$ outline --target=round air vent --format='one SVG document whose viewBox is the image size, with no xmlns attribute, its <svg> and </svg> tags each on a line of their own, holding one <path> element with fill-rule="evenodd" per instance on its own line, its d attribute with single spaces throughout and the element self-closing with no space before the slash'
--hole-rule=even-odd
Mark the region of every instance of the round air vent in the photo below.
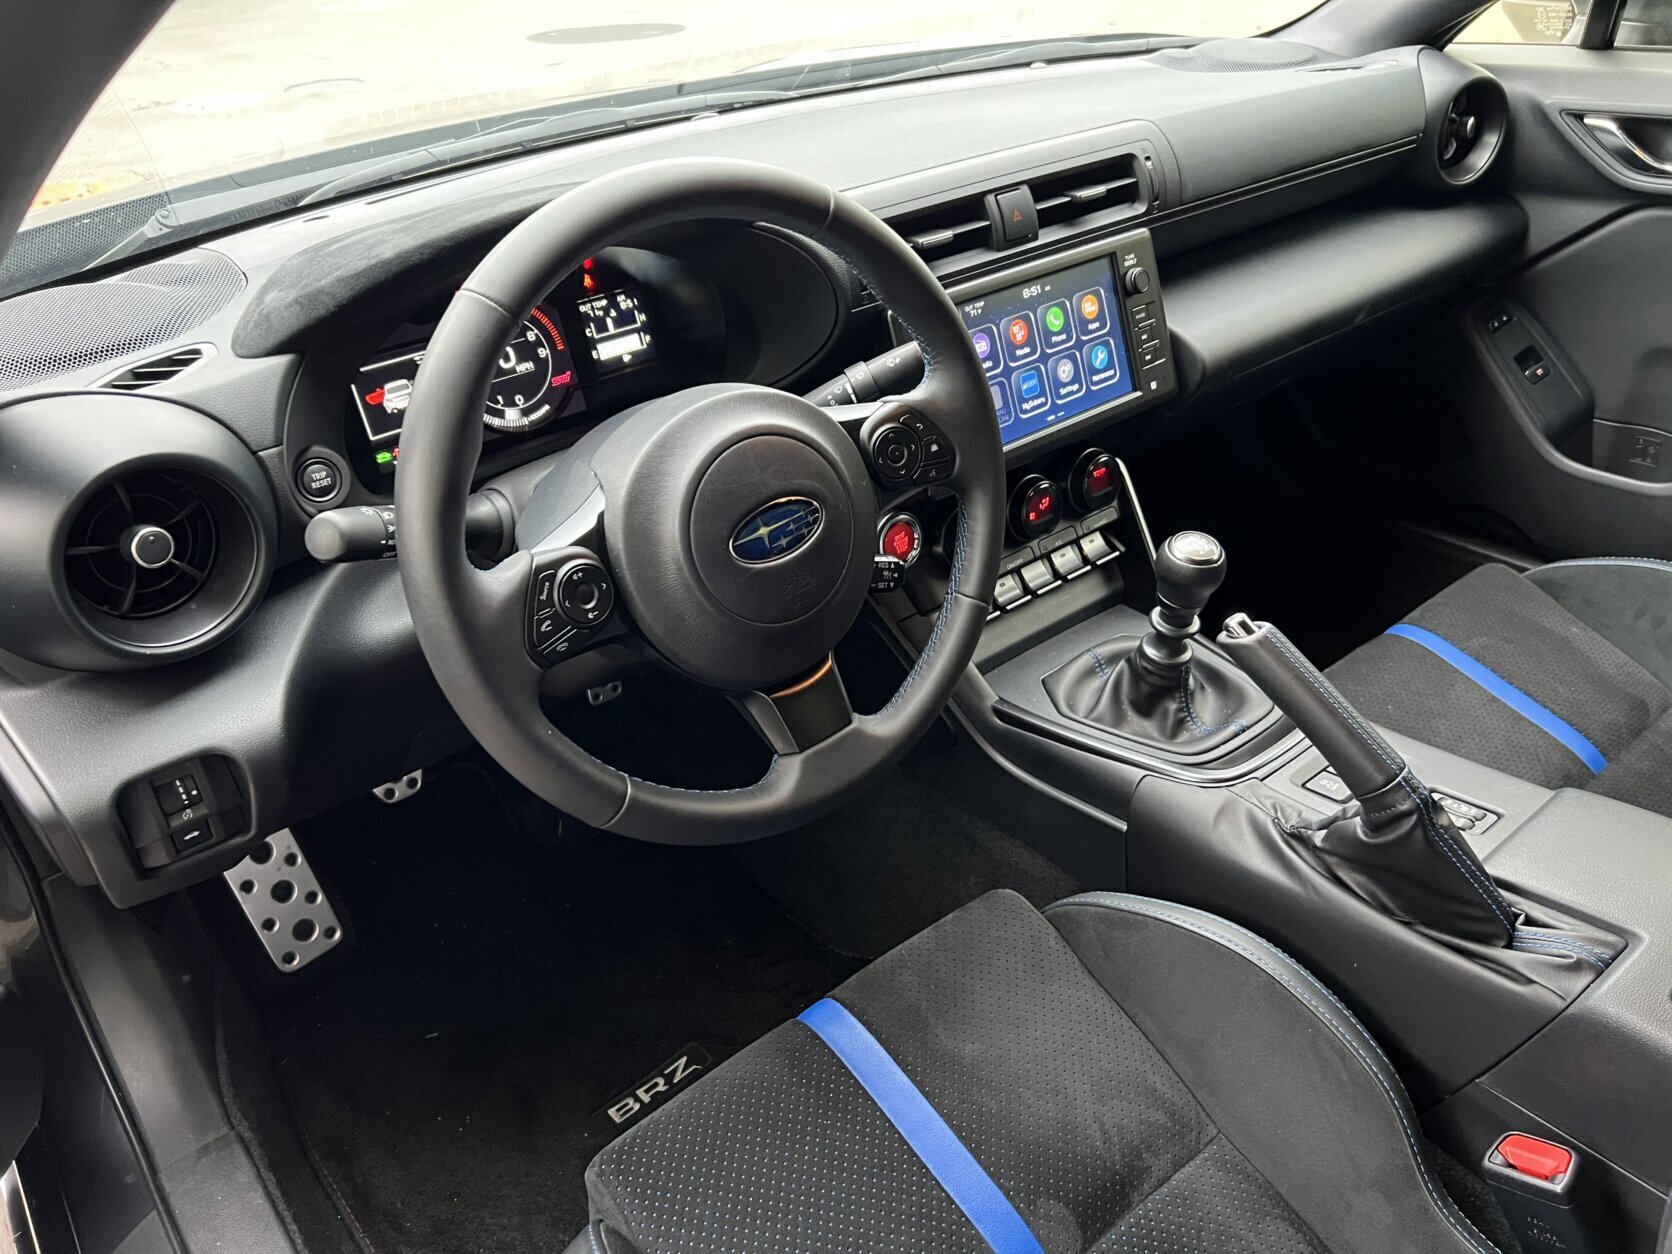
<svg viewBox="0 0 1672 1254">
<path fill-rule="evenodd" d="M 1507 114 L 1506 100 L 1502 88 L 1493 80 L 1483 79 L 1465 87 L 1453 96 L 1439 125 L 1436 138 L 1436 158 L 1442 177 L 1455 184 L 1466 184 L 1480 178 L 1495 157 L 1504 133 Z"/>
<path fill-rule="evenodd" d="M 70 589 L 92 609 L 119 619 L 143 619 L 165 614 L 182 606 L 205 586 L 215 567 L 218 527 L 209 499 L 214 487 L 192 472 L 145 471 L 115 477 L 98 490 L 71 522 L 65 553 L 65 573 Z"/>
<path fill-rule="evenodd" d="M 0 647 L 49 665 L 78 669 L 110 669 L 157 664 L 195 655 L 226 637 L 255 609 L 271 571 L 277 530 L 272 491 L 255 455 L 223 426 L 194 409 L 144 394 L 96 391 L 31 397 L 0 406 L 0 499 L 6 500 L 7 543 L 0 546 Z"/>
<path fill-rule="evenodd" d="M 1422 72 L 1427 118 L 1421 153 L 1414 168 L 1416 178 L 1431 185 L 1456 187 L 1471 184 L 1484 175 L 1498 153 L 1506 133 L 1508 116 L 1507 99 L 1501 84 L 1484 72 L 1434 49 L 1422 49 L 1418 62 Z"/>
<path fill-rule="evenodd" d="M 1480 136 L 1481 118 L 1472 101 L 1470 89 L 1466 89 L 1455 96 L 1442 123 L 1438 141 L 1439 145 L 1438 159 L 1442 169 L 1454 168 L 1468 157 Z"/>
</svg>

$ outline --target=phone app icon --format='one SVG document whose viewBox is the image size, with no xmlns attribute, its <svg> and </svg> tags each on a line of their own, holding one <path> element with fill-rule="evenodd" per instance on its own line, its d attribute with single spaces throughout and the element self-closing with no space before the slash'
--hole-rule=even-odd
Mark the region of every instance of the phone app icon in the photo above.
<svg viewBox="0 0 1672 1254">
<path fill-rule="evenodd" d="M 1021 417 L 1030 417 L 1048 409 L 1052 403 L 1043 370 L 1037 366 L 1031 366 L 1015 374 L 1014 379 L 1016 413 Z"/>
<path fill-rule="evenodd" d="M 1058 300 L 1040 307 L 1038 312 L 1042 334 L 1044 351 L 1051 352 L 1065 347 L 1074 341 L 1075 336 L 1068 301 Z"/>
<path fill-rule="evenodd" d="M 1011 404 L 1008 385 L 1005 380 L 1000 379 L 990 383 L 989 387 L 999 427 L 1008 426 L 1015 417 Z"/>
<path fill-rule="evenodd" d="M 1057 402 L 1069 401 L 1083 394 L 1086 388 L 1085 380 L 1078 356 L 1073 353 L 1067 353 L 1050 359 L 1049 367 L 1052 397 Z"/>
<path fill-rule="evenodd" d="M 1106 333 L 1110 327 L 1110 316 L 1104 292 L 1100 287 L 1080 292 L 1073 301 L 1078 333 L 1082 340 Z"/>
<path fill-rule="evenodd" d="M 1005 360 L 1013 365 L 1032 360 L 1040 354 L 1040 348 L 1033 318 L 1030 313 L 1023 312 L 1008 319 L 1004 328 L 1004 340 Z"/>
<path fill-rule="evenodd" d="M 1102 388 L 1117 382 L 1121 377 L 1119 361 L 1110 338 L 1105 337 L 1086 346 L 1084 352 L 1086 371 L 1090 384 L 1094 388 Z"/>
<path fill-rule="evenodd" d="M 990 375 L 997 373 L 1003 366 L 997 329 L 991 323 L 975 328 L 971 333 L 971 340 L 984 370 Z"/>
</svg>

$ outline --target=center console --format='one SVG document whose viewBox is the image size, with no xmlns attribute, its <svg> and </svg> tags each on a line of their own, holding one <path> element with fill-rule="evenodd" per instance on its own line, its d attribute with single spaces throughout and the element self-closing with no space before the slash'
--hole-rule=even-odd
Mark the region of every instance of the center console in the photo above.
<svg viewBox="0 0 1672 1254">
<path fill-rule="evenodd" d="M 1100 821 L 1092 835 L 1037 833 L 1042 847 L 1089 879 L 1212 910 L 1284 946 L 1350 1003 L 1396 1060 L 1432 1135 L 1492 1180 L 1506 1134 L 1531 1134 L 1570 1150 L 1579 1173 L 1517 1202 L 1524 1232 L 1617 1232 L 1619 1250 L 1650 1250 L 1672 1176 L 1672 862 L 1672 821 L 1588 793 L 1548 791 L 1366 725 L 1274 628 L 1242 621 L 1216 641 L 1204 640 L 1199 618 L 1228 558 L 1211 537 L 1190 531 L 1156 542 L 1110 428 L 1126 414 L 1166 400 L 1175 390 L 1158 269 L 1146 234 L 1138 233 L 951 289 L 988 379 L 1010 469 L 1008 535 L 981 647 L 955 701 L 955 717 L 990 765 Z M 898 544 L 914 558 L 877 603 L 908 650 L 928 640 L 949 569 L 953 505 L 929 493 L 906 506 L 923 542 Z M 881 358 L 874 373 L 844 380 L 857 400 L 866 381 L 888 386 Z M 1586 1212 L 1583 1227 L 1562 1227 L 1564 1207 Z M 1025 802 L 1019 812 L 1002 816 L 1029 831 Z"/>
</svg>

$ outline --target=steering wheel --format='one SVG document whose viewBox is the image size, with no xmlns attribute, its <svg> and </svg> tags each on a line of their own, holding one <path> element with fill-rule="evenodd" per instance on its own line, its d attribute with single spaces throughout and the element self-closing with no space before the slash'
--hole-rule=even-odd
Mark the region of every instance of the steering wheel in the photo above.
<svg viewBox="0 0 1672 1254">
<path fill-rule="evenodd" d="M 926 265 L 872 213 L 821 183 L 762 163 L 685 158 L 642 165 L 577 187 L 530 216 L 489 253 L 452 299 L 431 340 L 405 417 L 395 497 L 400 525 L 400 571 L 419 642 L 445 695 L 483 748 L 534 794 L 597 828 L 666 844 L 723 844 L 758 838 L 801 824 L 863 788 L 900 759 L 943 708 L 974 653 L 987 616 L 1003 528 L 1003 456 L 988 386 L 958 313 Z M 726 383 L 697 386 L 642 404 L 603 423 L 566 452 L 535 488 L 516 525 L 516 551 L 486 571 L 466 557 L 466 507 L 483 439 L 482 411 L 497 358 L 528 310 L 589 255 L 629 234 L 696 218 L 770 224 L 818 242 L 849 263 L 922 348 L 925 376 L 912 392 L 871 405 L 825 409 L 774 388 Z M 540 710 L 544 674 L 582 650 L 625 636 L 675 672 L 729 693 L 775 754 L 764 777 L 744 789 L 693 791 L 642 781 L 601 762 L 559 732 Z M 961 505 L 948 591 L 921 655 L 885 708 L 873 715 L 853 714 L 831 652 L 865 606 L 884 509 L 927 483 L 951 490 Z"/>
</svg>

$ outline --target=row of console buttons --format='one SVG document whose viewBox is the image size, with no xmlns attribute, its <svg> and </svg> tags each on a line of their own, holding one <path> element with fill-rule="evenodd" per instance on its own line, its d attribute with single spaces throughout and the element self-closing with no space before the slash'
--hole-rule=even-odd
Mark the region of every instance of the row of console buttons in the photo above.
<svg viewBox="0 0 1672 1254">
<path fill-rule="evenodd" d="M 1077 537 L 1044 549 L 1043 555 L 999 575 L 993 591 L 994 615 L 1016 608 L 1035 597 L 1043 595 L 1098 566 L 1113 560 L 1124 551 L 1121 545 L 1101 529 L 1092 528 Z"/>
<path fill-rule="evenodd" d="M 1454 825 L 1462 832 L 1484 831 L 1500 817 L 1492 812 L 1442 793 L 1433 792 L 1434 799 L 1446 810 Z M 1342 804 L 1352 801 L 1354 796 L 1343 780 L 1331 769 L 1325 769 L 1307 780 L 1304 786 L 1307 790 Z"/>
</svg>

